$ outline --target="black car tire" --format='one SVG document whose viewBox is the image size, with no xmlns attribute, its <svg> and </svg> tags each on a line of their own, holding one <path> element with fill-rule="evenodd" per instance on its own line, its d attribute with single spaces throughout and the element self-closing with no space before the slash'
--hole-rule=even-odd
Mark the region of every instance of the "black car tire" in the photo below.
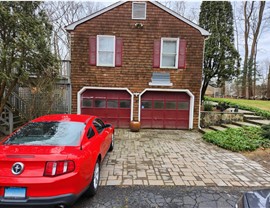
<svg viewBox="0 0 270 208">
<path fill-rule="evenodd" d="M 113 151 L 114 147 L 114 134 L 112 134 L 112 140 L 110 145 L 109 152 Z"/>
<path fill-rule="evenodd" d="M 93 174 L 92 180 L 89 187 L 88 188 L 85 193 L 85 194 L 87 197 L 91 197 L 95 195 L 97 192 L 99 186 L 100 178 L 100 163 L 98 159 L 97 162 L 96 162 Z"/>
</svg>

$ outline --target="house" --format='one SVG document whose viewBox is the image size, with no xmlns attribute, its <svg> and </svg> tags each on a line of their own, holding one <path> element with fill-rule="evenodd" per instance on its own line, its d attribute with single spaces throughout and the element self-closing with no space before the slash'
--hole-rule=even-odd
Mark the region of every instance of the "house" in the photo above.
<svg viewBox="0 0 270 208">
<path fill-rule="evenodd" d="M 71 74 L 72 96 L 72 113 L 85 114 L 95 114 L 119 128 L 128 128 L 131 121 L 139 121 L 142 128 L 192 129 L 198 128 L 200 103 L 200 93 L 201 89 L 204 42 L 210 33 L 157 2 L 153 1 L 127 1 L 116 3 L 100 11 L 71 24 L 66 27 L 71 39 Z"/>
</svg>

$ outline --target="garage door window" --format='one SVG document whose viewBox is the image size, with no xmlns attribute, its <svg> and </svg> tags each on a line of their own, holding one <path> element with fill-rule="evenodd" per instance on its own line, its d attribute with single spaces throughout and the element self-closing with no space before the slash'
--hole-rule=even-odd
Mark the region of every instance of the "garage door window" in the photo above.
<svg viewBox="0 0 270 208">
<path fill-rule="evenodd" d="M 90 98 L 83 98 L 82 101 L 82 107 L 92 107 L 93 105 L 93 100 Z"/>
<path fill-rule="evenodd" d="M 121 102 L 120 100 L 120 108 L 130 108 L 130 101 L 126 100 L 122 100 Z"/>
<path fill-rule="evenodd" d="M 105 108 L 106 106 L 106 101 L 104 100 L 95 100 L 95 107 L 98 108 Z"/>
<path fill-rule="evenodd" d="M 189 103 L 187 102 L 179 102 L 178 105 L 178 109 L 181 110 L 188 110 L 189 108 Z"/>
<path fill-rule="evenodd" d="M 142 101 L 142 109 L 146 108 L 147 109 L 148 108 L 152 108 L 152 101 Z"/>
<path fill-rule="evenodd" d="M 164 102 L 162 101 L 154 101 L 154 108 L 157 109 L 163 109 L 164 107 Z"/>
<path fill-rule="evenodd" d="M 107 103 L 107 107 L 110 108 L 118 108 L 118 100 L 108 100 Z"/>
<path fill-rule="evenodd" d="M 174 101 L 166 101 L 166 109 L 176 109 L 176 102 Z"/>
</svg>

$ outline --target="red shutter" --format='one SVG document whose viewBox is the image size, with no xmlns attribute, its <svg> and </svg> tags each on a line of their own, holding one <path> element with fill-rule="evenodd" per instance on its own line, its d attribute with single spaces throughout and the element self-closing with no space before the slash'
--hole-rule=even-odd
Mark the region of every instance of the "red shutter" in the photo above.
<svg viewBox="0 0 270 208">
<path fill-rule="evenodd" d="M 118 67 L 122 66 L 122 54 L 123 42 L 122 38 L 116 38 L 115 49 L 116 47 L 115 52 L 115 66 Z"/>
<path fill-rule="evenodd" d="M 89 39 L 89 64 L 95 66 L 96 64 L 96 52 L 97 54 L 96 50 L 97 46 L 96 36 L 91 36 Z"/>
<path fill-rule="evenodd" d="M 153 67 L 156 68 L 160 68 L 160 53 L 161 45 L 160 40 L 155 40 L 154 43 L 153 59 Z"/>
<path fill-rule="evenodd" d="M 178 66 L 179 69 L 185 69 L 186 67 L 186 40 L 182 39 L 180 39 L 179 48 Z"/>
</svg>

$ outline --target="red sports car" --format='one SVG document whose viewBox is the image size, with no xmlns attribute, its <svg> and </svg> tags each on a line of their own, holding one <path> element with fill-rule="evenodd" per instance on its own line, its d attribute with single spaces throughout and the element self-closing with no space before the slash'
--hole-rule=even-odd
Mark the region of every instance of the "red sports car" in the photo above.
<svg viewBox="0 0 270 208">
<path fill-rule="evenodd" d="M 84 193 L 89 196 L 95 195 L 99 186 L 100 174 L 100 165 L 108 151 L 112 151 L 114 143 L 114 129 L 110 124 L 106 124 L 100 119 L 94 116 L 84 115 L 74 115 L 63 114 L 59 115 L 49 115 L 40 117 L 31 121 L 3 140 L 0 144 L 0 207 L 43 207 L 65 208 L 70 206 Z"/>
</svg>

